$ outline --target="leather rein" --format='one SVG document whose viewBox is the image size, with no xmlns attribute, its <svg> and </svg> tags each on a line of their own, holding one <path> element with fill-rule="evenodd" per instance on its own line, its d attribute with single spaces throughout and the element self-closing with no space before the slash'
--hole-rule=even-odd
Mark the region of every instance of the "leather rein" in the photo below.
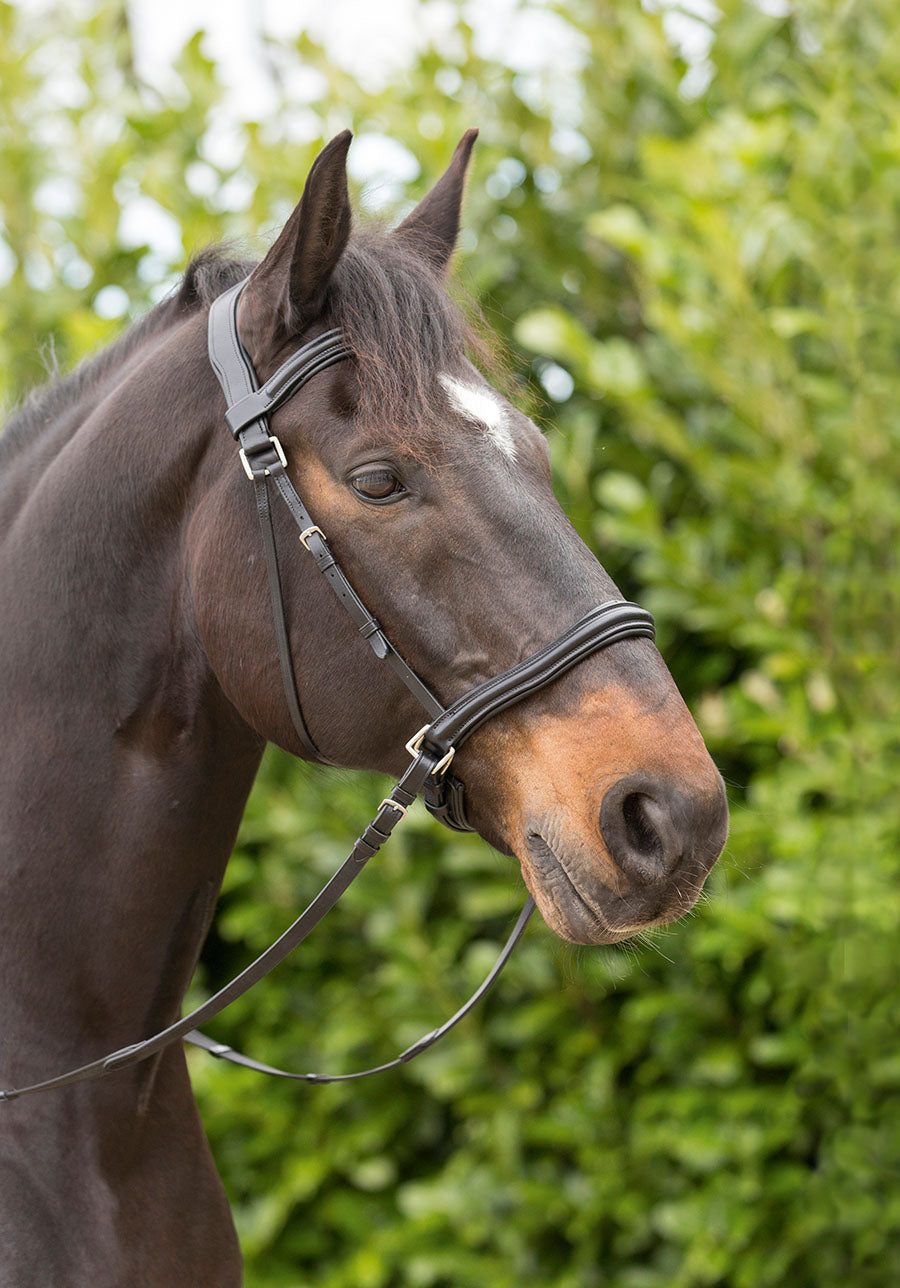
<svg viewBox="0 0 900 1288">
<path fill-rule="evenodd" d="M 393 647 L 385 632 L 354 590 L 288 476 L 284 449 L 270 430 L 269 415 L 324 369 L 354 356 L 337 330 L 330 330 L 302 346 L 262 386 L 238 334 L 237 307 L 246 279 L 217 298 L 209 310 L 209 359 L 227 400 L 226 422 L 238 445 L 241 465 L 253 486 L 264 551 L 277 647 L 287 706 L 300 743 L 309 757 L 331 764 L 318 750 L 304 721 L 292 660 L 271 509 L 272 487 L 287 506 L 299 530 L 299 540 L 375 654 L 392 668 L 428 714 L 428 722 L 406 743 L 412 763 L 386 797 L 342 864 L 302 913 L 256 960 L 194 1011 L 154 1035 L 60 1075 L 27 1086 L 0 1091 L 0 1101 L 80 1083 L 145 1060 L 181 1038 L 231 1062 L 270 1075 L 313 1083 L 348 1081 L 391 1069 L 420 1055 L 453 1028 L 491 988 L 523 934 L 535 906 L 530 895 L 494 965 L 472 996 L 441 1026 L 424 1035 L 394 1059 L 372 1068 L 336 1075 L 285 1071 L 257 1061 L 196 1031 L 275 968 L 313 930 L 386 841 L 418 796 L 423 794 L 427 809 L 453 830 L 473 830 L 466 817 L 463 784 L 447 772 L 457 750 L 488 719 L 548 685 L 594 652 L 629 637 L 655 638 L 653 618 L 645 609 L 626 601 L 609 601 L 592 609 L 563 634 L 531 656 L 468 691 L 445 708 Z"/>
</svg>

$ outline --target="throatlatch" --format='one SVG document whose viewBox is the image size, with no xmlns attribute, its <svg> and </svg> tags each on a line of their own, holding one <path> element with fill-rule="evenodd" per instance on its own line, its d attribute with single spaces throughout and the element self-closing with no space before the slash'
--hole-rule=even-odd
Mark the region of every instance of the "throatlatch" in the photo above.
<svg viewBox="0 0 900 1288">
<path fill-rule="evenodd" d="M 400 655 L 350 583 L 287 475 L 287 459 L 279 440 L 271 434 L 268 415 L 324 369 L 353 355 L 338 331 L 328 331 L 304 345 L 261 386 L 237 331 L 237 306 L 244 281 L 214 300 L 209 317 L 209 358 L 227 400 L 226 422 L 237 442 L 242 469 L 253 484 L 264 550 L 277 646 L 287 706 L 301 746 L 311 758 L 330 764 L 317 748 L 304 721 L 293 667 L 270 501 L 272 484 L 299 527 L 299 540 L 376 655 L 393 669 L 430 718 L 406 745 L 413 760 L 331 879 L 287 930 L 248 967 L 200 1007 L 155 1035 L 56 1077 L 21 1088 L 0 1091 L 0 1101 L 78 1083 L 142 1061 L 182 1038 L 215 1056 L 270 1075 L 316 1083 L 349 1080 L 388 1070 L 416 1057 L 440 1039 L 473 1008 L 494 983 L 524 931 L 535 906 L 530 896 L 491 971 L 473 995 L 452 1017 L 387 1063 L 353 1073 L 332 1075 L 284 1071 L 256 1061 L 195 1031 L 275 968 L 313 930 L 385 842 L 420 793 L 433 814 L 455 830 L 472 830 L 465 815 L 463 783 L 447 774 L 456 752 L 485 721 L 548 685 L 596 651 L 629 637 L 655 638 L 653 618 L 645 609 L 626 601 L 609 601 L 591 610 L 563 634 L 530 657 L 471 689 L 445 709 Z"/>
</svg>

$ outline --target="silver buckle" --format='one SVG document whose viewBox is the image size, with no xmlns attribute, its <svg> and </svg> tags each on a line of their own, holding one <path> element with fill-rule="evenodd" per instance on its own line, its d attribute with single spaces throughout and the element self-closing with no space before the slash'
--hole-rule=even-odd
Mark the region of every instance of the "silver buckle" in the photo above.
<svg viewBox="0 0 900 1288">
<path fill-rule="evenodd" d="M 278 438 L 274 436 L 270 436 L 268 442 L 275 450 L 282 467 L 287 468 L 287 463 L 286 456 Z M 255 476 L 244 449 L 240 449 L 239 454 L 244 471 L 249 480 L 253 481 Z M 271 472 L 267 467 L 264 471 L 264 476 L 268 476 Z"/>
<path fill-rule="evenodd" d="M 405 744 L 406 750 L 414 760 L 419 756 L 426 732 L 430 728 L 430 724 L 426 724 Z M 439 777 L 445 773 L 455 755 L 455 748 L 451 747 L 448 751 L 434 767 L 430 776 Z"/>
</svg>

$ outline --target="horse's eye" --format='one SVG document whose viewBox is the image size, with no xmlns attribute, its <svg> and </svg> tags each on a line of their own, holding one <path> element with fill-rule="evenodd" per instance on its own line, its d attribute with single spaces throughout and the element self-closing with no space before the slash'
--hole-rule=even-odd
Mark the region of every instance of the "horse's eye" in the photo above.
<svg viewBox="0 0 900 1288">
<path fill-rule="evenodd" d="M 366 499 L 378 501 L 382 501 L 398 495 L 405 491 L 402 483 L 392 471 L 385 468 L 368 470 L 351 477 L 351 485 L 358 494 Z"/>
</svg>

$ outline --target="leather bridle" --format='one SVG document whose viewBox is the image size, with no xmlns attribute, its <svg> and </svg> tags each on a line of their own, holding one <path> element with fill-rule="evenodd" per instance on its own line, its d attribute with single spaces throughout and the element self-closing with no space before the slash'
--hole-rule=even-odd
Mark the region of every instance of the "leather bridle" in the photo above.
<svg viewBox="0 0 900 1288">
<path fill-rule="evenodd" d="M 21 1088 L 0 1091 L 0 1101 L 78 1083 L 145 1060 L 181 1038 L 212 1054 L 260 1072 L 315 1083 L 355 1079 L 396 1067 L 428 1049 L 466 1015 L 492 986 L 525 929 L 535 905 L 530 896 L 493 967 L 470 999 L 449 1019 L 386 1064 L 348 1074 L 328 1075 L 285 1071 L 260 1063 L 195 1031 L 270 972 L 313 930 L 387 839 L 421 793 L 430 812 L 454 830 L 473 830 L 466 817 L 463 784 L 447 772 L 456 752 L 485 721 L 545 687 L 593 653 L 628 637 L 655 637 L 653 618 L 645 609 L 626 601 L 609 601 L 592 609 L 559 637 L 528 658 L 467 691 L 446 709 L 402 658 L 351 585 L 288 476 L 286 456 L 278 439 L 271 434 L 268 416 L 321 371 L 354 356 L 338 330 L 330 330 L 303 345 L 261 386 L 238 333 L 237 306 L 245 280 L 218 297 L 209 311 L 209 359 L 227 400 L 226 422 L 238 444 L 241 464 L 254 490 L 264 550 L 277 647 L 288 710 L 300 744 L 309 757 L 331 764 L 316 746 L 304 721 L 291 654 L 271 509 L 271 487 L 282 498 L 299 529 L 299 540 L 377 657 L 390 666 L 422 706 L 430 719 L 407 743 L 412 763 L 385 799 L 341 866 L 293 924 L 249 966 L 200 1007 L 155 1035 L 58 1076 Z"/>
</svg>

